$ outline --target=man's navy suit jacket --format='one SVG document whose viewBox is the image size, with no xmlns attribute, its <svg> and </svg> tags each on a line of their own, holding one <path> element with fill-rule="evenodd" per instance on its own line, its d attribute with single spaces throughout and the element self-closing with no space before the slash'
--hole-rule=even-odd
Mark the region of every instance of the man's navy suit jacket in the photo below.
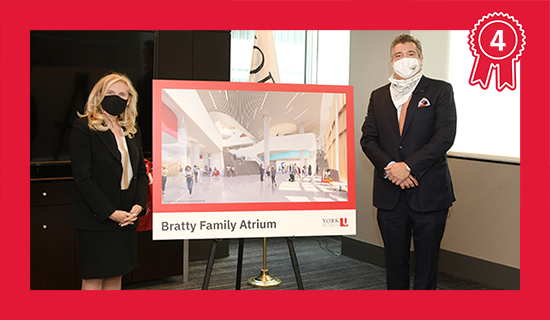
<svg viewBox="0 0 550 320">
<path fill-rule="evenodd" d="M 456 111 L 452 86 L 447 82 L 431 79 L 423 76 L 414 91 L 408 107 L 402 136 L 399 131 L 397 112 L 390 95 L 390 83 L 373 91 L 370 98 L 367 115 L 362 128 L 362 136 L 360 142 L 364 152 L 373 164 L 375 168 L 373 192 L 373 205 L 379 209 L 388 210 L 394 209 L 400 197 L 401 189 L 385 177 L 385 168 L 391 161 L 400 162 L 404 161 L 411 169 L 411 174 L 418 180 L 419 186 L 405 190 L 409 205 L 414 211 L 425 212 L 440 210 L 450 207 L 455 199 L 446 153 L 454 142 L 456 131 Z M 423 99 L 429 100 L 429 106 L 418 107 Z"/>
</svg>

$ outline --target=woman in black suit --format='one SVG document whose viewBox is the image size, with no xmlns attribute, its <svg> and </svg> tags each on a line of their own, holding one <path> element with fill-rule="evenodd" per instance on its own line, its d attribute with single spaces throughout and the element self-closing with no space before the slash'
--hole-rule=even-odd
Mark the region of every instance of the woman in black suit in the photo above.
<svg viewBox="0 0 550 320">
<path fill-rule="evenodd" d="M 141 135 L 136 122 L 137 110 L 137 93 L 130 80 L 122 74 L 112 73 L 99 80 L 93 88 L 87 101 L 84 114 L 79 114 L 79 119 L 75 120 L 69 142 L 69 149 L 74 180 L 76 187 L 71 204 L 69 219 L 69 224 L 77 229 L 82 271 L 82 289 L 111 290 L 121 289 L 122 275 L 129 273 L 137 267 L 137 233 L 138 217 L 146 212 L 141 210 L 146 208 L 148 183 L 141 144 Z"/>
</svg>

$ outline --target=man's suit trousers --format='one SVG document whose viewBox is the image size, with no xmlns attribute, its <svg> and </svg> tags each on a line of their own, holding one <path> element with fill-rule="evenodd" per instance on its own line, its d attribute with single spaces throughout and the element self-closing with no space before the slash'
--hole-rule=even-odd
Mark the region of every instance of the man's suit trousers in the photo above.
<svg viewBox="0 0 550 320">
<path fill-rule="evenodd" d="M 387 273 L 387 290 L 409 290 L 410 274 L 409 260 L 411 240 L 411 234 L 414 241 L 414 249 L 416 260 L 415 276 L 413 289 L 418 290 L 432 290 L 436 289 L 440 245 L 446 224 L 448 209 L 430 212 L 417 212 L 411 209 L 407 200 L 406 190 L 403 190 L 400 195 L 399 202 L 393 210 L 386 210 L 378 209 L 377 219 L 384 243 Z"/>
</svg>

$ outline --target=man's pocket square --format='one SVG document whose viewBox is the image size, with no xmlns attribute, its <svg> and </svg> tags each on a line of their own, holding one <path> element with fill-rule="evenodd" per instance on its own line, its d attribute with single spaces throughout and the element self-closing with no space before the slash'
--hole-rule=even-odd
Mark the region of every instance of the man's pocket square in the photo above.
<svg viewBox="0 0 550 320">
<path fill-rule="evenodd" d="M 423 98 L 418 104 L 418 108 L 426 107 L 430 106 L 430 103 L 428 99 L 427 98 Z"/>
</svg>

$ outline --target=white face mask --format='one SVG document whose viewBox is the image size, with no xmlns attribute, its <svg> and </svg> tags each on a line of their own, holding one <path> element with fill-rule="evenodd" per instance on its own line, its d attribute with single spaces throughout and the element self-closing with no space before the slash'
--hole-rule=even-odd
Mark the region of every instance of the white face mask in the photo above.
<svg viewBox="0 0 550 320">
<path fill-rule="evenodd" d="M 394 62 L 393 66 L 394 72 L 402 78 L 407 79 L 411 77 L 419 71 L 421 67 L 420 60 L 415 58 L 404 58 Z"/>
</svg>

